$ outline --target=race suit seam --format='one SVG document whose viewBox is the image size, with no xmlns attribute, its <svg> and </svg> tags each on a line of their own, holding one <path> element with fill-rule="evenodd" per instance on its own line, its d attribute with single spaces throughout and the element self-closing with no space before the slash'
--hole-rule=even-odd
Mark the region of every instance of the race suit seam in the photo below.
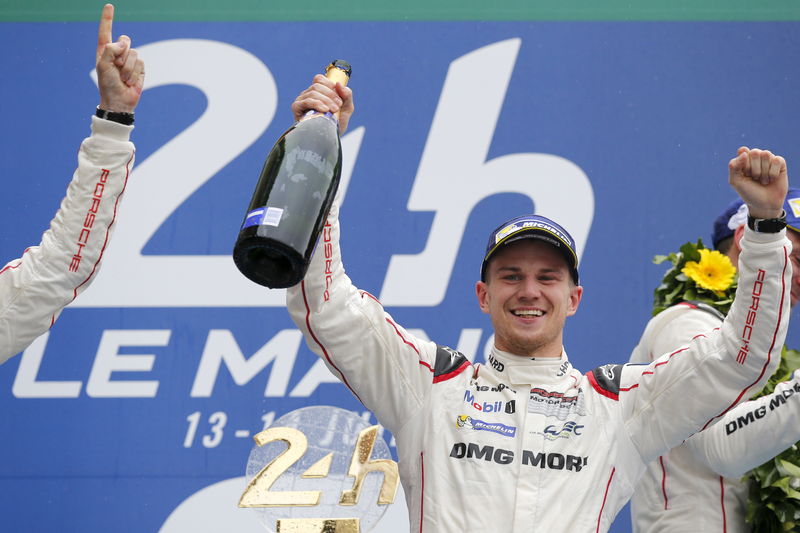
<svg viewBox="0 0 800 533">
<path fill-rule="evenodd" d="M 593 371 L 586 374 L 587 378 L 589 382 L 593 388 L 597 393 L 614 401 L 619 401 L 619 395 L 605 389 L 597 382 L 595 377 Z"/>
<path fill-rule="evenodd" d="M 752 383 L 743 389 L 733 403 L 721 413 L 716 416 L 711 418 L 703 427 L 701 431 L 707 428 L 715 420 L 723 416 L 734 407 L 738 404 L 741 399 L 751 387 L 759 382 L 764 375 L 770 363 L 778 331 L 780 329 L 783 312 L 783 308 L 785 297 L 785 276 L 788 263 L 788 253 L 785 246 L 782 248 L 784 255 L 784 265 L 781 274 L 781 293 L 780 304 L 778 308 L 778 314 L 776 319 L 776 323 L 771 344 L 767 352 L 767 358 L 757 379 Z"/>
<path fill-rule="evenodd" d="M 417 353 L 418 357 L 421 357 L 420 352 L 418 348 L 412 343 L 407 340 L 402 334 L 399 329 L 397 325 L 393 320 L 388 317 L 385 317 L 386 322 L 393 326 L 397 335 L 402 339 L 405 344 L 409 346 Z M 372 299 L 380 306 L 383 311 L 384 309 L 380 301 L 367 291 L 359 291 L 361 295 L 362 299 L 365 295 Z M 424 364 L 430 368 L 429 365 L 420 360 L 420 363 Z"/>
<path fill-rule="evenodd" d="M 666 480 L 667 476 L 666 469 L 664 462 L 664 457 L 662 454 L 659 459 L 662 471 L 662 481 L 661 485 L 662 493 L 664 500 L 664 510 L 669 510 L 668 498 L 666 490 Z"/>
<path fill-rule="evenodd" d="M 125 166 L 125 176 L 122 188 L 115 200 L 112 218 L 106 229 L 104 241 L 99 253 L 98 257 L 93 266 L 91 271 L 84 281 L 74 288 L 72 301 L 77 297 L 80 288 L 92 279 L 97 270 L 97 268 L 103 257 L 106 248 L 108 244 L 111 230 L 116 220 L 117 212 L 120 200 L 124 194 L 126 189 L 130 171 L 130 165 L 135 156 L 135 149 Z"/>
<path fill-rule="evenodd" d="M 661 396 L 671 390 L 678 383 L 677 379 L 676 381 L 663 389 L 660 393 L 656 394 L 633 416 L 629 419 L 625 421 L 624 426 L 628 436 L 639 456 L 640 461 L 645 465 L 655 458 L 653 457 L 647 461 L 640 447 L 639 439 L 633 433 L 630 428 L 644 413 L 648 411 Z M 691 373 L 705 361 L 710 359 L 715 355 L 724 350 L 724 346 L 719 346 L 713 351 L 705 352 L 705 356 L 689 369 Z M 646 375 L 652 375 L 654 372 L 642 372 L 634 384 L 625 388 L 620 388 L 620 392 L 628 392 L 633 389 L 638 388 L 642 376 Z M 659 366 L 664 365 L 670 362 L 674 356 L 689 350 L 689 345 L 673 352 L 666 361 L 661 362 Z M 667 450 L 662 448 L 658 455 Z M 641 426 L 637 422 L 636 426 Z M 627 366 L 624 368 L 632 368 Z"/>
<path fill-rule="evenodd" d="M 721 475 L 719 478 L 720 486 L 720 496 L 721 510 L 723 521 L 723 533 L 727 533 L 727 525 L 725 505 L 724 498 L 724 479 Z"/>
<path fill-rule="evenodd" d="M 12 270 L 17 268 L 22 265 L 22 260 L 20 259 L 18 263 L 14 265 L 9 265 L 0 270 L 0 275 L 7 271 L 8 270 Z M 24 251 L 27 252 L 28 248 Z"/>
<path fill-rule="evenodd" d="M 420 452 L 420 459 L 421 479 L 420 502 L 420 523 L 419 532 L 422 533 L 423 524 L 424 518 L 424 487 L 425 483 L 424 466 L 424 452 Z"/>
<path fill-rule="evenodd" d="M 403 336 L 398 327 L 390 318 L 385 318 L 386 322 L 390 324 L 394 329 L 397 335 L 400 337 L 404 344 L 408 345 L 412 349 L 415 351 L 419 359 L 420 353 L 417 348 L 414 344 L 410 342 Z"/>
<path fill-rule="evenodd" d="M 467 359 L 456 369 L 444 374 L 439 375 L 434 377 L 433 382 L 434 384 L 443 382 L 452 379 L 460 374 L 469 367 L 472 365 Z"/>
<path fill-rule="evenodd" d="M 0 320 L 3 320 L 7 314 L 9 309 L 13 307 L 19 297 L 24 291 L 27 285 L 22 284 L 15 292 L 14 296 L 10 298 L 7 304 L 0 312 Z M 32 247 L 28 247 L 25 251 L 17 264 L 9 267 L 4 268 L 0 273 L 1 274 L 9 270 L 15 269 L 23 265 L 24 254 Z M 35 263 L 37 262 L 33 261 L 34 265 L 30 268 L 35 268 Z"/>
<path fill-rule="evenodd" d="M 620 387 L 620 392 L 629 392 L 634 389 L 638 388 L 640 384 L 639 378 L 640 378 L 646 375 L 654 375 L 655 370 L 658 366 L 662 366 L 668 363 L 672 360 L 672 357 L 690 348 L 685 346 L 684 348 L 677 350 L 669 355 L 667 360 L 659 363 L 654 366 L 652 371 L 645 371 L 641 373 L 635 382 L 631 385 L 627 387 Z M 644 408 L 646 408 L 653 403 L 649 402 Z M 698 335 L 699 336 L 705 337 L 705 335 Z M 657 397 L 653 398 L 654 401 Z"/>
<path fill-rule="evenodd" d="M 382 345 L 384 354 L 389 354 L 388 361 L 394 369 L 396 376 L 400 376 L 403 381 L 403 386 L 416 402 L 416 410 L 410 410 L 408 418 L 402 425 L 403 427 L 421 409 L 424 404 L 423 398 L 418 397 L 415 390 L 401 366 L 399 366 L 392 355 L 394 352 L 388 344 L 377 326 L 370 317 L 363 307 L 364 299 L 354 300 L 359 305 L 355 305 L 353 301 L 348 301 L 348 305 L 350 305 L 356 309 L 366 321 L 374 332 L 376 340 Z M 382 314 L 385 321 L 393 326 L 397 335 L 403 340 L 404 344 L 410 345 L 400 333 L 395 324 L 389 319 L 385 310 L 378 300 L 373 299 Z M 419 354 L 421 353 L 412 345 L 410 346 Z M 431 391 L 429 386 L 427 392 Z M 398 353 L 398 356 L 403 356 Z"/>
<path fill-rule="evenodd" d="M 597 522 L 596 533 L 598 533 L 600 530 L 601 521 L 605 505 L 607 500 L 609 489 L 615 474 L 615 467 L 612 467 L 612 471 L 608 480 L 603 499 Z"/>
<path fill-rule="evenodd" d="M 305 287 L 305 279 L 301 283 L 301 290 L 304 304 L 306 309 L 305 318 L 306 328 L 313 339 L 322 351 L 325 358 L 330 365 L 340 375 L 342 382 L 360 402 L 364 405 L 364 403 L 354 389 L 350 385 L 344 373 L 340 370 L 331 357 L 325 347 L 314 332 L 311 326 L 311 316 L 312 312 L 308 300 Z"/>
</svg>

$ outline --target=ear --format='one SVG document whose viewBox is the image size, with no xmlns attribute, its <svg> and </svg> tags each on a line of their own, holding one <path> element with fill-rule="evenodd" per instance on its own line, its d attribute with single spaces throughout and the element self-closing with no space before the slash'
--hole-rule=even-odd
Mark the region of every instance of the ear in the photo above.
<svg viewBox="0 0 800 533">
<path fill-rule="evenodd" d="M 744 223 L 735 230 L 733 237 L 733 244 L 735 245 L 738 252 L 741 252 L 741 246 L 740 242 L 743 236 L 744 232 Z"/>
<path fill-rule="evenodd" d="M 476 284 L 476 294 L 481 311 L 488 314 L 489 313 L 488 296 L 488 287 L 486 283 L 482 281 L 478 281 Z"/>
<path fill-rule="evenodd" d="M 567 316 L 571 316 L 576 313 L 582 298 L 583 288 L 582 286 L 574 286 L 570 288 L 569 301 L 567 312 Z"/>
</svg>

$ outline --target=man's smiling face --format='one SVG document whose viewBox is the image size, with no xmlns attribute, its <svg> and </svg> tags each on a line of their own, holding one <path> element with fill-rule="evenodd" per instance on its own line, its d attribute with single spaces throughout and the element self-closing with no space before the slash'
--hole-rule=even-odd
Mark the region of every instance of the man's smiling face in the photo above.
<svg viewBox="0 0 800 533">
<path fill-rule="evenodd" d="M 489 263 L 486 273 L 486 282 L 477 282 L 476 291 L 481 310 L 490 315 L 495 333 L 495 346 L 499 349 L 516 355 L 532 357 L 557 357 L 561 356 L 563 329 L 566 317 L 576 313 L 582 294 L 582 288 L 573 283 L 566 260 L 557 248 L 545 242 L 535 239 L 522 239 L 505 246 L 494 254 Z"/>
</svg>

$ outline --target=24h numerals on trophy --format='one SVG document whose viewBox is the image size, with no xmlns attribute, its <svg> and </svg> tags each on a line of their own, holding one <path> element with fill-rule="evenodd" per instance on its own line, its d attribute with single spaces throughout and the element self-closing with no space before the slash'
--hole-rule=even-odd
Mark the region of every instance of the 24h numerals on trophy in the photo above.
<svg viewBox="0 0 800 533">
<path fill-rule="evenodd" d="M 321 491 L 270 491 L 275 481 L 303 456 L 308 448 L 307 438 L 300 430 L 289 427 L 279 427 L 264 430 L 253 437 L 258 447 L 278 440 L 287 442 L 288 448 L 260 470 L 249 482 L 239 501 L 239 507 L 314 506 L 319 504 Z M 383 473 L 383 479 L 377 503 L 381 505 L 388 505 L 394 501 L 399 482 L 399 475 L 396 462 L 386 459 L 369 460 L 380 428 L 376 424 L 361 431 L 356 442 L 347 475 L 354 478 L 353 488 L 342 493 L 338 504 L 345 506 L 357 504 L 366 474 L 375 471 Z M 278 520 L 278 532 L 283 522 L 293 531 L 358 531 L 358 519 L 296 519 L 288 521 Z M 333 457 L 333 451 L 308 468 L 300 477 L 304 478 L 323 478 L 328 475 Z"/>
</svg>

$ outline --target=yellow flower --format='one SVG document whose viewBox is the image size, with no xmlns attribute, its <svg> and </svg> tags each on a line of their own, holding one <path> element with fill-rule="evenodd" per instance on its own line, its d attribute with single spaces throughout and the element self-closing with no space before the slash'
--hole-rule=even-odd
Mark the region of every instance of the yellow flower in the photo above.
<svg viewBox="0 0 800 533">
<path fill-rule="evenodd" d="M 715 292 L 719 295 L 732 285 L 736 270 L 727 256 L 715 250 L 701 249 L 699 251 L 701 257 L 699 262 L 691 261 L 687 262 L 681 272 L 694 281 L 698 286 Z"/>
</svg>

